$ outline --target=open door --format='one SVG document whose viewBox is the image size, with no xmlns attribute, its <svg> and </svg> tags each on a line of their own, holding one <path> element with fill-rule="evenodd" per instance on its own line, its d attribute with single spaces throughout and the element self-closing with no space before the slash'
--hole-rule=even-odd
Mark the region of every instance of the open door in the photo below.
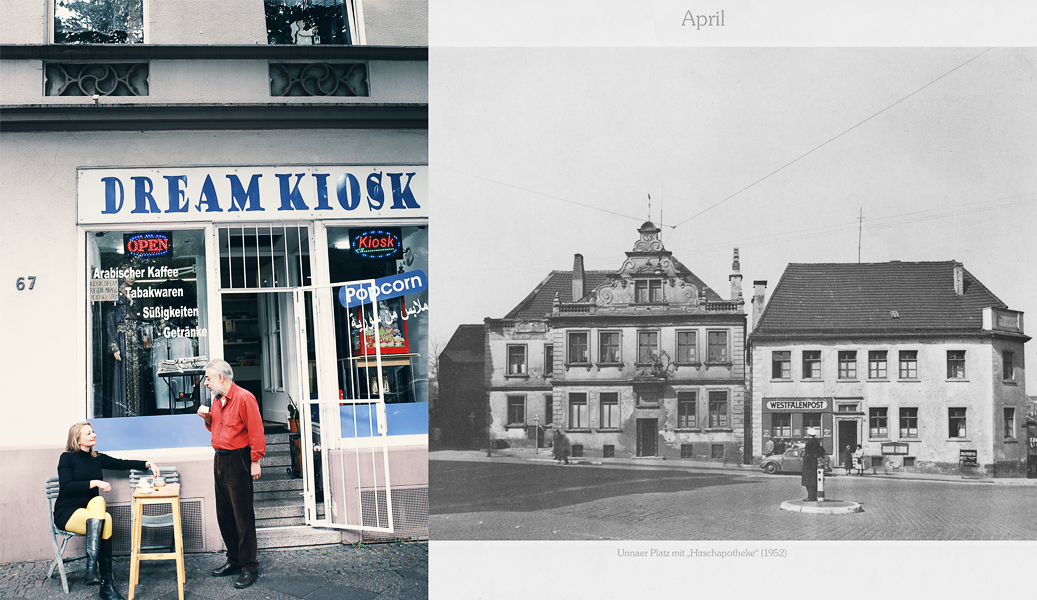
<svg viewBox="0 0 1037 600">
<path fill-rule="evenodd" d="M 384 322 L 376 307 L 354 313 L 338 304 L 334 294 L 343 282 L 294 290 L 293 296 L 296 334 L 307 350 L 298 353 L 296 372 L 303 374 L 298 383 L 302 439 L 303 457 L 305 517 L 308 525 L 365 531 L 393 532 L 385 400 L 390 388 L 383 367 L 383 340 L 377 333 Z M 324 511 L 317 511 L 321 502 Z"/>
</svg>

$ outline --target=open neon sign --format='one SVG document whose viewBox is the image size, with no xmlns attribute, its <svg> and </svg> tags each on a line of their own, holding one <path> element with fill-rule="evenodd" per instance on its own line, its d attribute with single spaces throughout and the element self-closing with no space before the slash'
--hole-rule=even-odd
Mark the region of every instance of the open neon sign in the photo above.
<svg viewBox="0 0 1037 600">
<path fill-rule="evenodd" d="M 147 257 L 159 256 L 167 254 L 171 247 L 171 241 L 168 235 L 159 233 L 144 233 L 130 236 L 125 243 L 126 252 L 134 256 Z"/>
</svg>

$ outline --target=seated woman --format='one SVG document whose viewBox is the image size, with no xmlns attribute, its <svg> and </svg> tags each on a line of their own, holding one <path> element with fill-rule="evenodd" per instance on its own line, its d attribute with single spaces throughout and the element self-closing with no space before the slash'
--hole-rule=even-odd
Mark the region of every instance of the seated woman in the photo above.
<svg viewBox="0 0 1037 600">
<path fill-rule="evenodd" d="M 104 498 L 99 495 L 99 491 L 110 492 L 112 488 L 110 484 L 102 480 L 102 470 L 150 469 L 155 475 L 159 476 L 159 469 L 155 462 L 117 459 L 95 451 L 96 435 L 90 422 L 82 422 L 73 425 L 69 431 L 65 453 L 61 454 L 58 465 L 59 493 L 54 506 L 54 524 L 65 530 L 85 535 L 87 560 L 84 584 L 89 585 L 101 585 L 100 597 L 105 600 L 123 600 L 114 586 L 112 574 L 112 518 L 107 512 Z"/>
</svg>

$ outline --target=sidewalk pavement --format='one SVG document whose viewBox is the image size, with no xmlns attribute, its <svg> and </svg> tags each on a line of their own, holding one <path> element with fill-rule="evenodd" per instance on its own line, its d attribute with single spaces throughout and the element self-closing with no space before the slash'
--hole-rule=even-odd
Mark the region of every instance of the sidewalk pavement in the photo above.
<svg viewBox="0 0 1037 600">
<path fill-rule="evenodd" d="M 223 553 L 185 553 L 184 600 L 296 600 L 428 600 L 428 542 L 393 543 L 323 546 L 259 552 L 259 578 L 253 586 L 241 591 L 233 587 L 237 576 L 213 577 L 210 571 L 226 562 Z M 99 597 L 99 587 L 82 585 L 83 571 L 68 575 L 69 595 L 64 593 L 57 570 L 51 580 L 46 577 L 52 560 L 0 564 L 0 598 L 85 600 Z M 135 600 L 174 600 L 178 598 L 175 561 L 150 561 L 140 563 L 140 583 L 136 589 Z M 115 557 L 113 567 L 117 589 L 128 599 L 129 557 Z"/>
<path fill-rule="evenodd" d="M 572 465 L 619 466 L 626 468 L 669 469 L 680 469 L 692 472 L 713 472 L 736 473 L 748 476 L 772 477 L 763 472 L 758 465 L 745 465 L 729 462 L 700 461 L 685 459 L 668 460 L 658 457 L 593 459 L 569 457 Z M 504 460 L 555 463 L 550 448 L 542 448 L 537 452 L 530 448 L 493 449 L 489 456 L 485 450 L 453 450 L 447 449 L 430 451 L 428 460 L 461 461 L 473 461 Z M 876 470 L 866 470 L 864 478 L 874 478 L 941 481 L 974 484 L 1013 485 L 1037 485 L 1037 479 L 1017 478 L 984 478 L 950 474 L 926 473 Z M 847 477 L 841 467 L 833 467 L 834 472 L 827 477 Z"/>
</svg>

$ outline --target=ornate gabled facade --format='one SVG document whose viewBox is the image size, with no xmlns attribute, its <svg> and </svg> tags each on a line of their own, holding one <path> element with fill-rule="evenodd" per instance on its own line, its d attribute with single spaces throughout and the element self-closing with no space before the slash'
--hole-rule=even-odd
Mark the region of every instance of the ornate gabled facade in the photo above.
<svg viewBox="0 0 1037 600">
<path fill-rule="evenodd" d="M 595 457 L 662 457 L 741 461 L 744 438 L 744 354 L 745 318 L 737 251 L 734 258 L 730 299 L 723 299 L 664 248 L 658 226 L 646 221 L 639 230 L 639 238 L 617 271 L 584 271 L 582 255 L 576 255 L 572 272 L 552 272 L 532 293 L 502 319 L 486 319 L 486 383 L 489 406 L 489 434 L 498 446 L 532 445 L 547 429 L 560 428 L 570 440 L 574 454 Z"/>
</svg>

